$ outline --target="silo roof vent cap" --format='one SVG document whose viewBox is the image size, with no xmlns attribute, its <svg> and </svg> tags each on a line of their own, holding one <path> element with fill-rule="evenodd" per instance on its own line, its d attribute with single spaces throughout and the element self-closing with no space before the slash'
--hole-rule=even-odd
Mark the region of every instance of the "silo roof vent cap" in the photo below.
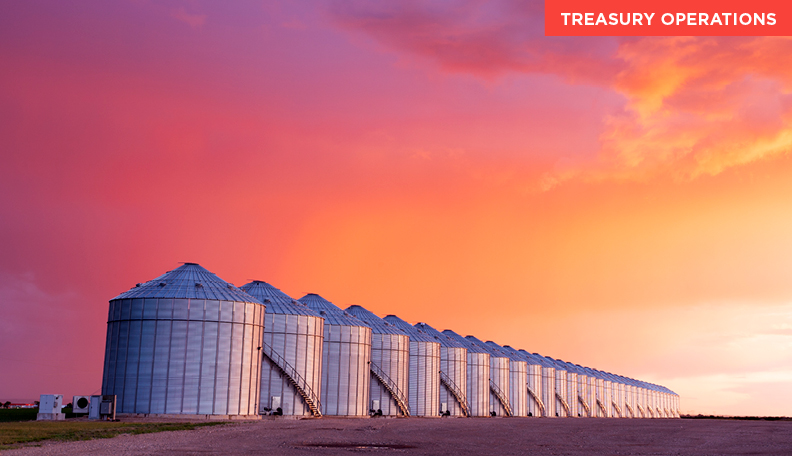
<svg viewBox="0 0 792 456">
<path fill-rule="evenodd" d="M 326 311 L 322 310 L 318 313 L 320 313 L 320 315 L 326 315 L 327 313 Z"/>
<path fill-rule="evenodd" d="M 134 286 L 137 287 L 141 287 L 142 284 L 140 283 L 138 283 Z"/>
<path fill-rule="evenodd" d="M 166 286 L 166 282 L 161 282 L 160 281 L 159 286 L 162 287 Z"/>
<path fill-rule="evenodd" d="M 262 301 L 265 303 L 271 303 L 271 300 L 267 298 L 266 298 Z"/>
<path fill-rule="evenodd" d="M 195 287 L 200 288 L 204 287 L 202 286 L 204 285 L 200 282 L 196 282 L 195 285 Z"/>
</svg>

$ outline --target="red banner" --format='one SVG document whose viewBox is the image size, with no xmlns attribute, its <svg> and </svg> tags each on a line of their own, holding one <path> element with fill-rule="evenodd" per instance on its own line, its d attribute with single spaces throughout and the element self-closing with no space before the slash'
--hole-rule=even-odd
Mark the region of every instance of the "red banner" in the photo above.
<svg viewBox="0 0 792 456">
<path fill-rule="evenodd" d="M 792 0 L 715 1 L 711 0 L 652 0 L 646 1 L 624 0 L 545 0 L 545 36 L 792 36 Z"/>
</svg>

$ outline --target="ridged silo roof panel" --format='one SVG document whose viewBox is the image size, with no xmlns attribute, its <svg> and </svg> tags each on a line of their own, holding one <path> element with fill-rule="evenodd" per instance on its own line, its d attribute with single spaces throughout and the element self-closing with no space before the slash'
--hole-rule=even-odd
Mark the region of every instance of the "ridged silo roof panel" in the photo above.
<svg viewBox="0 0 792 456">
<path fill-rule="evenodd" d="M 426 323 L 420 322 L 414 326 L 432 337 L 439 342 L 440 342 L 441 346 L 450 347 L 463 348 L 467 348 L 466 345 L 456 339 L 449 336 L 440 332 Z"/>
<path fill-rule="evenodd" d="M 444 334 L 459 341 L 463 344 L 464 347 L 468 349 L 468 352 L 475 353 L 484 353 L 488 354 L 490 353 L 488 349 L 467 339 L 463 337 L 451 330 L 447 329 L 443 331 L 443 335 Z"/>
<path fill-rule="evenodd" d="M 517 350 L 510 346 L 506 345 L 507 346 L 502 346 L 502 349 L 516 357 L 521 360 L 526 361 L 530 365 L 541 365 L 537 361 L 532 358 L 528 353 L 523 350 Z"/>
<path fill-rule="evenodd" d="M 234 285 L 221 279 L 216 275 L 195 263 L 184 263 L 183 265 L 150 281 L 138 284 L 128 291 L 117 296 L 111 300 L 139 298 L 162 298 L 199 299 L 246 302 L 263 304 Z"/>
<path fill-rule="evenodd" d="M 486 341 L 485 344 L 495 350 L 496 350 L 504 355 L 509 358 L 516 361 L 526 361 L 525 357 L 520 355 L 519 352 L 512 349 L 510 350 L 504 347 L 503 347 L 492 341 Z"/>
<path fill-rule="evenodd" d="M 279 289 L 263 281 L 253 281 L 239 288 L 266 305 L 266 313 L 293 315 L 302 315 L 319 316 L 319 314 L 309 308 L 304 304 L 292 298 L 284 293 Z"/>
<path fill-rule="evenodd" d="M 384 320 L 408 334 L 411 339 L 416 341 L 440 343 L 436 338 L 417 328 L 411 325 L 407 322 L 394 315 L 389 315 L 383 318 Z"/>
<path fill-rule="evenodd" d="M 347 308 L 346 312 L 366 323 L 372 328 L 372 333 L 377 334 L 389 334 L 404 335 L 406 333 L 363 307 L 358 305 L 352 305 Z"/>
<path fill-rule="evenodd" d="M 311 293 L 298 300 L 324 318 L 326 324 L 341 326 L 351 326 L 370 327 L 369 325 L 340 308 L 329 301 L 314 293 Z"/>
<path fill-rule="evenodd" d="M 493 357 L 498 358 L 509 358 L 509 355 L 499 348 L 500 347 L 496 348 L 491 345 L 486 343 L 471 335 L 469 335 L 464 338 L 471 343 L 482 348 Z"/>
</svg>

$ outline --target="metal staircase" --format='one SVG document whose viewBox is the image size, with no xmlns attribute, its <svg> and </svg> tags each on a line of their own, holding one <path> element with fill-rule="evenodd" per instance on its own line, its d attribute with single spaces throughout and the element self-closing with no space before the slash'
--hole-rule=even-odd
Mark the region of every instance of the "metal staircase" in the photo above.
<svg viewBox="0 0 792 456">
<path fill-rule="evenodd" d="M 377 380 L 384 386 L 396 403 L 399 408 L 405 416 L 410 416 L 410 412 L 407 398 L 401 391 L 396 383 L 375 363 L 371 360 L 370 365 L 370 370 Z"/>
<path fill-rule="evenodd" d="M 619 406 L 615 401 L 612 401 L 612 404 L 616 411 L 619 415 L 620 418 L 624 417 L 622 410 Z"/>
<path fill-rule="evenodd" d="M 605 417 L 609 417 L 609 415 L 607 409 L 603 403 L 601 402 L 599 398 L 597 400 L 596 398 L 596 403 L 599 407 L 602 412 L 603 412 L 604 416 Z"/>
<path fill-rule="evenodd" d="M 586 412 L 586 416 L 591 416 L 591 411 L 590 407 L 584 398 L 580 395 L 578 395 L 578 399 L 581 404 Z"/>
<path fill-rule="evenodd" d="M 545 407 L 542 400 L 541 399 L 533 390 L 529 385 L 527 388 L 528 392 L 530 395 L 535 401 L 539 407 L 540 409 L 540 415 L 538 416 L 544 416 L 545 414 Z"/>
<path fill-rule="evenodd" d="M 566 414 L 568 417 L 572 414 L 571 413 L 569 405 L 563 396 L 561 396 L 557 391 L 556 394 L 556 398 L 560 401 L 566 412 Z"/>
<path fill-rule="evenodd" d="M 657 412 L 657 416 L 658 418 L 662 418 L 663 416 L 661 409 L 658 407 L 656 407 Z"/>
<path fill-rule="evenodd" d="M 641 414 L 641 418 L 646 418 L 646 413 L 643 408 L 640 404 L 636 404 L 637 408 L 640 412 Z"/>
<path fill-rule="evenodd" d="M 490 378 L 490 389 L 492 392 L 498 399 L 502 405 L 506 413 L 506 416 L 512 416 L 512 412 L 508 398 L 504 394 L 496 384 Z"/>
<path fill-rule="evenodd" d="M 321 405 L 319 397 L 315 394 L 306 380 L 281 356 L 275 352 L 273 348 L 262 341 L 262 352 L 279 370 L 300 395 L 305 403 L 309 408 L 314 417 L 322 417 L 320 409 Z"/>
<path fill-rule="evenodd" d="M 631 416 L 629 417 L 634 418 L 635 418 L 635 413 L 633 409 L 630 405 L 629 403 L 625 403 L 625 406 L 629 412 Z"/>
<path fill-rule="evenodd" d="M 469 406 L 468 405 L 465 394 L 464 394 L 448 375 L 441 371 L 439 372 L 441 381 L 456 399 L 460 405 L 465 416 L 470 416 Z"/>
<path fill-rule="evenodd" d="M 664 409 L 665 415 L 668 419 L 669 418 L 673 416 L 670 414 L 668 409 Z"/>
</svg>

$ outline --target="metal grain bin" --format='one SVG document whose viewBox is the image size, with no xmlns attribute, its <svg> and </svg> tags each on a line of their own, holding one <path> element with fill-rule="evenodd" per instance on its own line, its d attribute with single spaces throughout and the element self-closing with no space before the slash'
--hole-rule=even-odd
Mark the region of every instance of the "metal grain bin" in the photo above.
<svg viewBox="0 0 792 456">
<path fill-rule="evenodd" d="M 372 328 L 371 357 L 370 408 L 377 414 L 381 409 L 382 415 L 389 416 L 403 415 L 408 417 L 411 413 L 408 396 L 409 380 L 410 343 L 409 336 L 399 329 L 361 306 L 355 305 L 347 307 L 346 311 L 364 322 Z"/>
<path fill-rule="evenodd" d="M 251 296 L 193 262 L 185 264 L 153 280 L 138 285 L 110 301 L 102 391 L 102 395 L 117 395 L 116 411 L 120 413 L 216 415 L 257 415 L 259 402 L 260 352 L 266 308 Z"/>
<path fill-rule="evenodd" d="M 542 399 L 544 406 L 544 417 L 554 417 L 558 416 L 556 412 L 556 399 L 555 376 L 555 367 L 546 361 L 543 356 L 533 353 L 529 353 L 523 350 L 519 352 L 523 352 L 541 366 L 542 384 Z"/>
<path fill-rule="evenodd" d="M 527 362 L 517 352 L 508 350 L 492 341 L 487 341 L 486 344 L 494 349 L 504 353 L 509 359 L 509 400 L 511 407 L 513 416 L 519 416 L 523 417 L 528 416 L 528 378 Z"/>
<path fill-rule="evenodd" d="M 438 331 L 426 323 L 419 322 L 414 326 L 439 342 L 441 347 L 441 362 L 440 377 L 441 381 L 440 398 L 440 414 L 446 413 L 452 416 L 470 416 L 470 407 L 467 398 L 467 350 L 462 343 Z"/>
<path fill-rule="evenodd" d="M 544 416 L 545 412 L 545 406 L 543 401 L 542 376 L 542 365 L 532 357 L 528 352 L 521 350 L 517 350 L 507 345 L 502 348 L 512 354 L 519 357 L 526 362 L 527 404 L 527 416 L 538 417 Z"/>
<path fill-rule="evenodd" d="M 455 339 L 462 343 L 467 350 L 467 397 L 471 416 L 490 416 L 490 355 L 484 348 L 474 345 L 461 336 L 450 330 L 444 330 L 443 334 Z"/>
<path fill-rule="evenodd" d="M 557 364 L 554 359 L 547 357 L 543 358 L 555 368 L 555 382 L 556 412 L 556 416 L 563 417 L 570 417 L 570 407 L 567 398 L 567 372 L 565 367 Z"/>
<path fill-rule="evenodd" d="M 486 350 L 490 356 L 490 413 L 495 416 L 513 416 L 510 398 L 510 359 L 508 355 L 500 349 L 496 349 L 489 345 L 470 335 L 464 337 L 471 343 Z"/>
<path fill-rule="evenodd" d="M 266 323 L 263 336 L 259 412 L 265 414 L 278 413 L 278 407 L 283 415 L 320 416 L 321 378 L 324 320 L 319 314 L 266 282 L 254 281 L 240 288 L 266 306 Z"/>
<path fill-rule="evenodd" d="M 440 381 L 441 359 L 441 345 L 435 338 L 416 328 L 405 321 L 394 315 L 388 315 L 383 319 L 408 335 L 410 341 L 409 360 L 409 379 L 408 396 L 411 414 L 415 416 L 424 416 L 435 417 L 440 415 Z"/>
<path fill-rule="evenodd" d="M 322 414 L 340 416 L 367 416 L 369 412 L 368 400 L 370 384 L 371 328 L 358 319 L 316 294 L 309 294 L 298 300 L 324 318 L 324 337 L 322 359 L 322 377 L 321 396 Z"/>
<path fill-rule="evenodd" d="M 581 404 L 579 398 L 578 387 L 579 389 L 578 369 L 573 365 L 560 360 L 554 360 L 557 366 L 561 367 L 567 371 L 566 398 L 569 408 L 569 417 L 584 417 L 585 411 Z"/>
<path fill-rule="evenodd" d="M 574 391 L 568 391 L 568 395 L 570 402 L 575 402 L 576 409 L 578 417 L 590 417 L 590 406 L 587 397 L 587 383 L 588 377 L 586 372 L 578 366 L 568 362 L 561 361 L 567 368 L 567 372 L 574 372 L 576 377 L 576 386 Z"/>
</svg>

